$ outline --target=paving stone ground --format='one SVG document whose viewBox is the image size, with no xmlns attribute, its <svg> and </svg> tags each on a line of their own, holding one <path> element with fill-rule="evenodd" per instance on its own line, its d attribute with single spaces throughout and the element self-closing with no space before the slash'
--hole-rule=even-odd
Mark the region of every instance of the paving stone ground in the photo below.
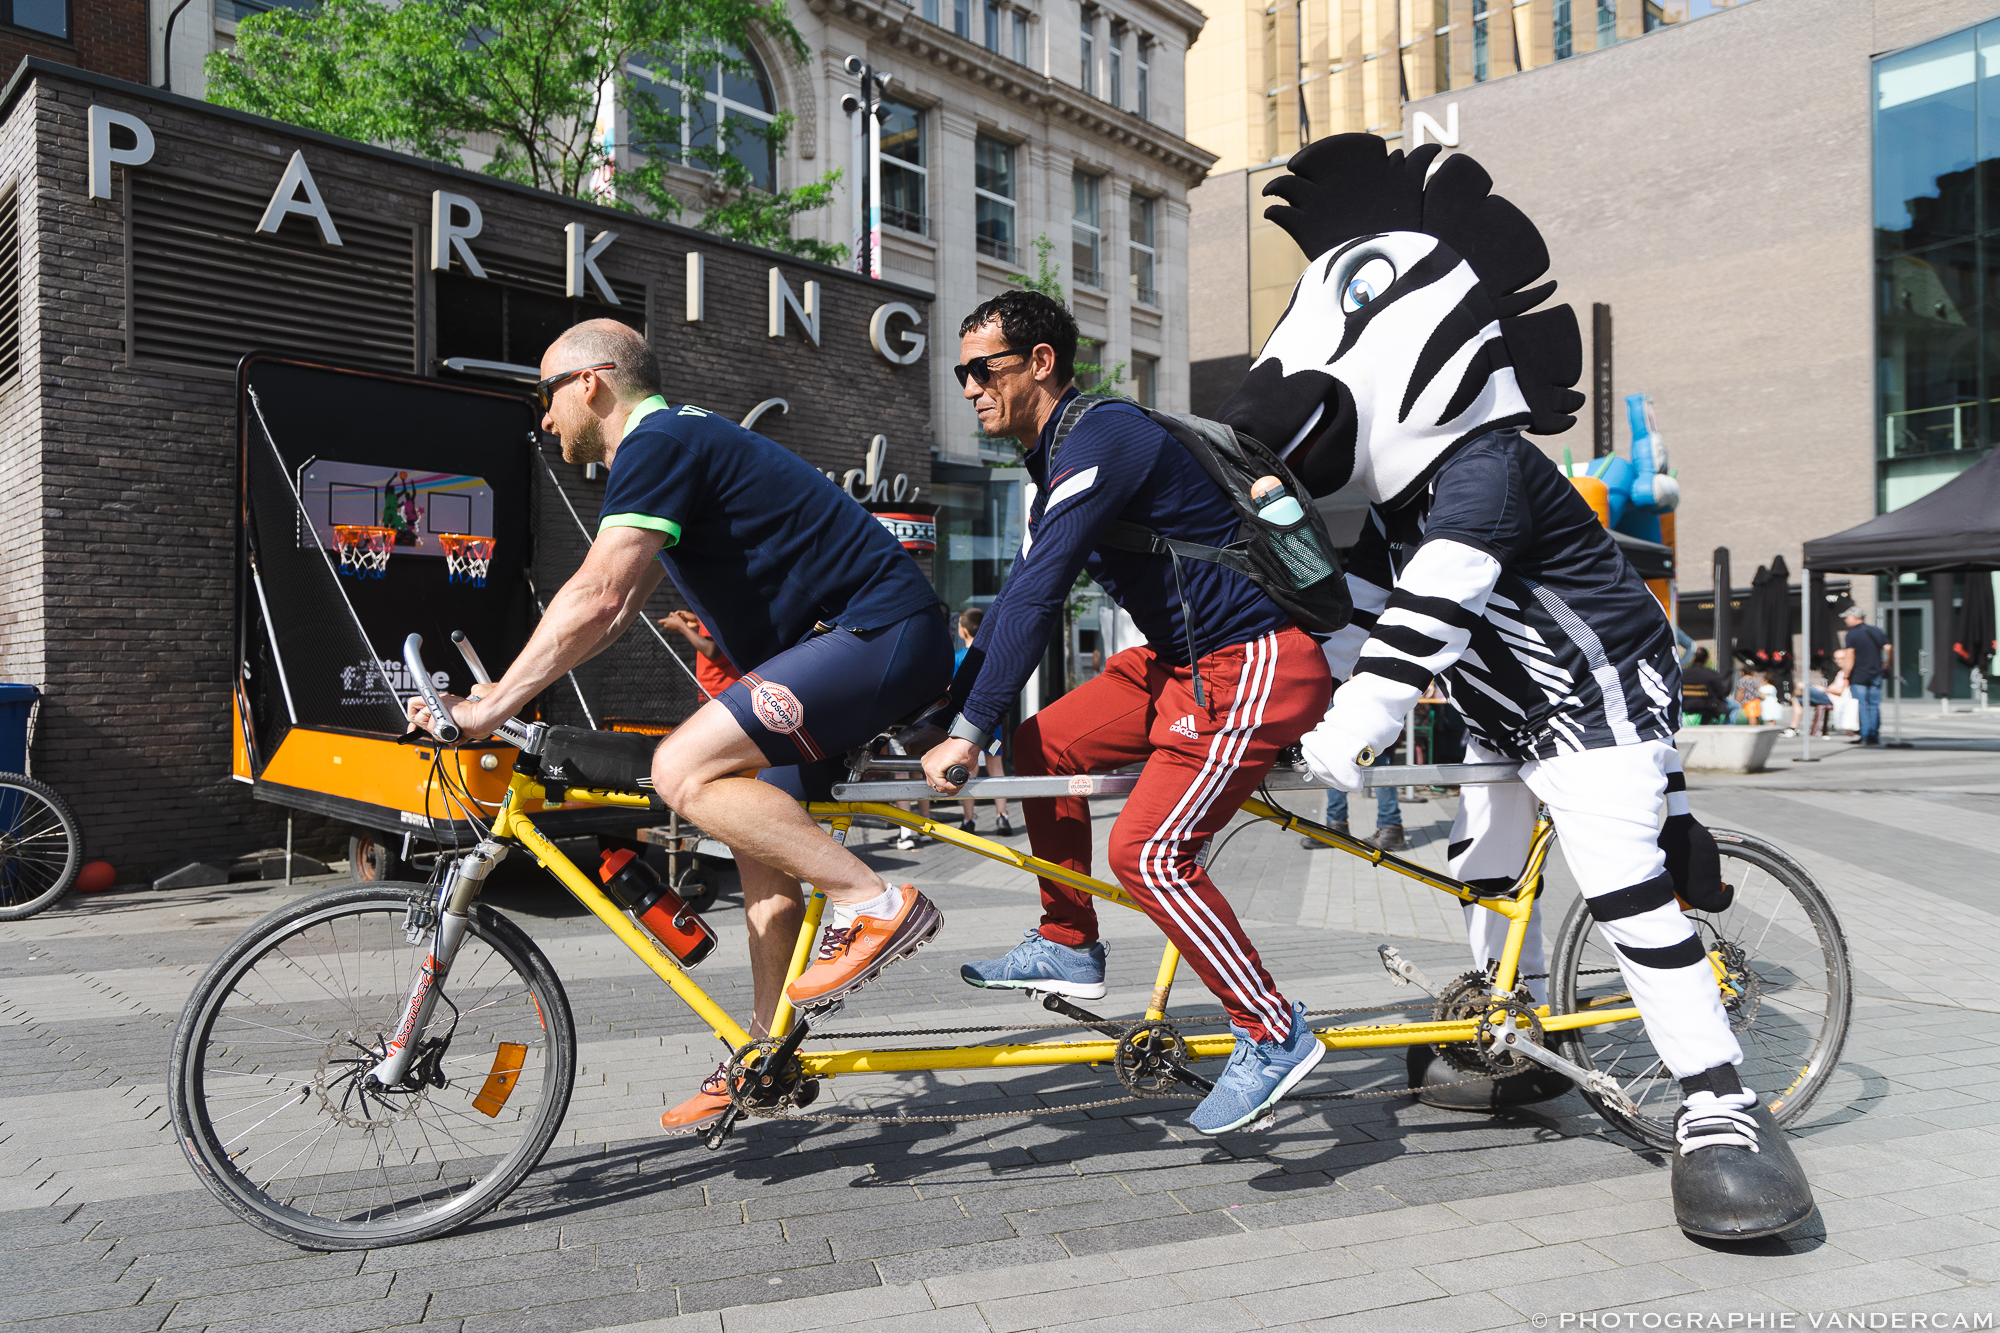
<svg viewBox="0 0 2000 1333">
<path fill-rule="evenodd" d="M 1666 1160 L 1612 1131 L 1576 1096 L 1497 1117 L 1436 1112 L 1409 1101 L 1287 1103 L 1271 1131 L 1207 1140 L 1187 1128 L 1185 1101 L 939 1125 L 752 1125 L 720 1153 L 658 1135 L 656 1118 L 713 1067 L 719 1050 L 700 1025 L 551 882 L 521 876 L 488 894 L 536 938 L 565 979 L 581 1037 L 579 1088 L 555 1150 L 502 1209 L 450 1238 L 361 1254 L 305 1252 L 235 1221 L 197 1185 L 168 1128 L 163 1090 L 171 1033 L 188 989 L 226 942 L 267 910 L 337 880 L 75 898 L 0 935 L 0 1324 L 39 1333 L 193 1330 L 346 1333 L 380 1329 L 774 1333 L 846 1326 L 888 1331 L 1387 1329 L 1563 1328 L 1565 1315 L 1790 1315 L 1801 1329 L 1832 1313 L 1991 1321 L 2000 1309 L 2000 978 L 1992 963 L 2000 936 L 2000 720 L 1910 718 L 1918 749 L 1820 748 L 1822 763 L 1793 765 L 1794 740 L 1762 776 L 1693 778 L 1695 807 L 1708 822 L 1769 836 L 1802 859 L 1837 906 L 1858 982 L 1851 1032 L 1838 1075 L 1794 1135 L 1822 1206 L 1788 1239 L 1743 1247 L 1694 1241 L 1672 1225 Z M 1391 942 L 1438 980 L 1466 966 L 1458 908 L 1432 892 L 1259 826 L 1218 848 L 1214 868 L 1286 992 L 1315 1006 L 1395 1002 L 1374 950 Z M 876 832 L 862 849 L 879 867 L 916 879 L 948 914 L 940 940 L 855 1001 L 839 1022 L 860 1027 L 1040 1020 L 1024 1002 L 963 987 L 958 965 L 1005 950 L 1037 917 L 1033 882 L 949 848 L 898 853 Z M 937 1112 L 1061 1107 L 1117 1094 L 1108 1070 L 843 1077 L 816 1110 Z M 1106 917 L 1114 987 L 1102 1013 L 1141 1012 L 1160 938 L 1136 913 Z M 723 943 L 699 977 L 735 1013 L 749 1008 L 741 916 L 727 899 L 712 915 Z M 1307 1090 L 1398 1085 L 1402 1055 L 1332 1056 Z M 1451 800 L 1405 806 L 1422 858 L 1441 859 Z M 1575 891 L 1554 867 L 1551 928 Z M 1211 1009 L 1184 969 L 1177 1007 Z"/>
</svg>

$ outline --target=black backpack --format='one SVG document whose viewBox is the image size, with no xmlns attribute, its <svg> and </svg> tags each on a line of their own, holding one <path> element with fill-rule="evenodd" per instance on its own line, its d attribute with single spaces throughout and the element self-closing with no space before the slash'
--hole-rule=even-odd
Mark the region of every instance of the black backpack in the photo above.
<svg viewBox="0 0 2000 1333">
<path fill-rule="evenodd" d="M 1181 444 L 1232 502 L 1240 518 L 1232 544 L 1220 548 L 1168 538 L 1140 524 L 1115 520 L 1101 540 L 1104 545 L 1133 552 L 1167 554 L 1174 558 L 1179 586 L 1178 559 L 1191 558 L 1221 565 L 1244 575 L 1312 634 L 1327 636 L 1347 626 L 1353 608 L 1330 535 L 1308 492 L 1270 448 L 1227 425 L 1193 415 L 1160 413 L 1114 395 L 1084 394 L 1072 401 L 1058 424 L 1046 465 L 1047 475 L 1054 475 L 1056 453 L 1067 435 L 1088 410 L 1105 403 L 1122 402 L 1134 406 Z M 1286 526 L 1260 518 L 1258 510 L 1272 502 L 1253 500 L 1249 491 L 1257 479 L 1275 475 L 1304 511 L 1301 519 Z M 1189 620 L 1183 595 L 1184 624 Z"/>
</svg>

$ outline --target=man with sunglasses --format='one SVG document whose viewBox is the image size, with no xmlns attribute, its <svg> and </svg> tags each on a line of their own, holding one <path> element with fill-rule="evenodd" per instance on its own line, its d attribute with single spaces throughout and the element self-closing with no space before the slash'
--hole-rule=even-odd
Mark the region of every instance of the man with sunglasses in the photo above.
<svg viewBox="0 0 2000 1333">
<path fill-rule="evenodd" d="M 806 1007 L 848 995 L 937 933 L 942 914 L 910 885 L 891 885 L 820 829 L 797 802 L 828 798 L 845 752 L 944 694 L 952 673 L 952 642 L 935 593 L 917 565 L 879 522 L 797 454 L 699 407 L 665 402 L 655 353 L 637 333 L 614 320 L 575 325 L 550 347 L 542 361 L 543 428 L 559 437 L 567 462 L 603 462 L 609 470 L 598 535 L 580 569 L 553 599 L 527 645 L 500 681 L 475 700 L 444 699 L 456 722 L 476 739 L 530 703 L 547 685 L 618 638 L 665 574 L 733 663 L 756 665 L 662 741 L 653 760 L 654 791 L 674 809 L 733 850 L 744 889 L 755 998 L 754 1036 L 768 1032 L 803 916 L 802 878 L 826 893 L 830 908 L 817 960 L 788 990 L 792 1001 Z M 730 1105 L 720 1066 L 695 1097 L 661 1117 L 664 1129 L 689 1133 L 715 1121 Z M 413 700 L 411 719 L 428 727 L 429 711 Z"/>
<path fill-rule="evenodd" d="M 957 375 L 987 434 L 1034 442 L 1025 463 L 1038 488 L 1023 547 L 954 679 L 951 736 L 924 757 L 929 786 L 948 795 L 959 790 L 943 776 L 955 763 L 977 772 L 977 758 L 1041 657 L 1079 572 L 1085 570 L 1131 615 L 1149 642 L 1111 657 L 1100 674 L 1030 717 L 1015 732 L 1015 765 L 1022 776 L 1099 772 L 1143 761 L 1144 771 L 1111 833 L 1112 873 L 1170 938 L 1229 1012 L 1239 1041 L 1228 1067 L 1191 1119 L 1203 1133 L 1220 1134 L 1254 1123 L 1317 1064 L 1324 1052 L 1298 1007 L 1281 996 L 1238 920 L 1200 862 L 1204 846 L 1263 779 L 1278 754 L 1321 720 L 1331 693 L 1329 670 L 1317 643 L 1244 576 L 1215 564 L 1170 559 L 1113 547 L 1107 540 L 1120 519 L 1188 543 L 1224 547 L 1239 524 L 1235 506 L 1184 448 L 1133 404 L 1106 403 L 1072 414 L 1077 326 L 1067 310 L 1044 295 L 1016 290 L 979 306 L 963 323 Z M 1044 878 L 1042 924 L 1004 958 L 967 964 L 960 975 L 974 986 L 1097 998 L 1106 994 L 1105 955 L 1091 898 Z M 1091 867 L 1091 821 L 1085 800 L 1065 798 L 1023 802 L 1034 854 L 1086 874 Z"/>
</svg>

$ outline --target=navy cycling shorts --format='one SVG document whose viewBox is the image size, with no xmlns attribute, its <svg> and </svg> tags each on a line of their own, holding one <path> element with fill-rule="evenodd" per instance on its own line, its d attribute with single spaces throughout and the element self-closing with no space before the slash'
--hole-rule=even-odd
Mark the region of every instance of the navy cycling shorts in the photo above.
<svg viewBox="0 0 2000 1333">
<path fill-rule="evenodd" d="M 951 638 L 942 612 L 928 608 L 892 625 L 860 632 L 838 627 L 817 633 L 755 668 L 717 696 L 772 766 L 761 777 L 800 799 L 829 800 L 831 785 L 846 774 L 845 754 L 928 704 L 941 700 L 950 685 L 954 661 Z"/>
</svg>

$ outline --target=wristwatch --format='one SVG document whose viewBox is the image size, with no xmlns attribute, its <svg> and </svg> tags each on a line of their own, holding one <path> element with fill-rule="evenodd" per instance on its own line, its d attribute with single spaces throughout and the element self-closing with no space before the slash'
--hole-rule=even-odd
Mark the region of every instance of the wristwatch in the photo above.
<svg viewBox="0 0 2000 1333">
<path fill-rule="evenodd" d="M 978 750 L 985 751 L 991 743 L 991 734 L 974 725 L 961 714 L 954 719 L 948 733 L 950 738 L 968 741 Z"/>
</svg>

